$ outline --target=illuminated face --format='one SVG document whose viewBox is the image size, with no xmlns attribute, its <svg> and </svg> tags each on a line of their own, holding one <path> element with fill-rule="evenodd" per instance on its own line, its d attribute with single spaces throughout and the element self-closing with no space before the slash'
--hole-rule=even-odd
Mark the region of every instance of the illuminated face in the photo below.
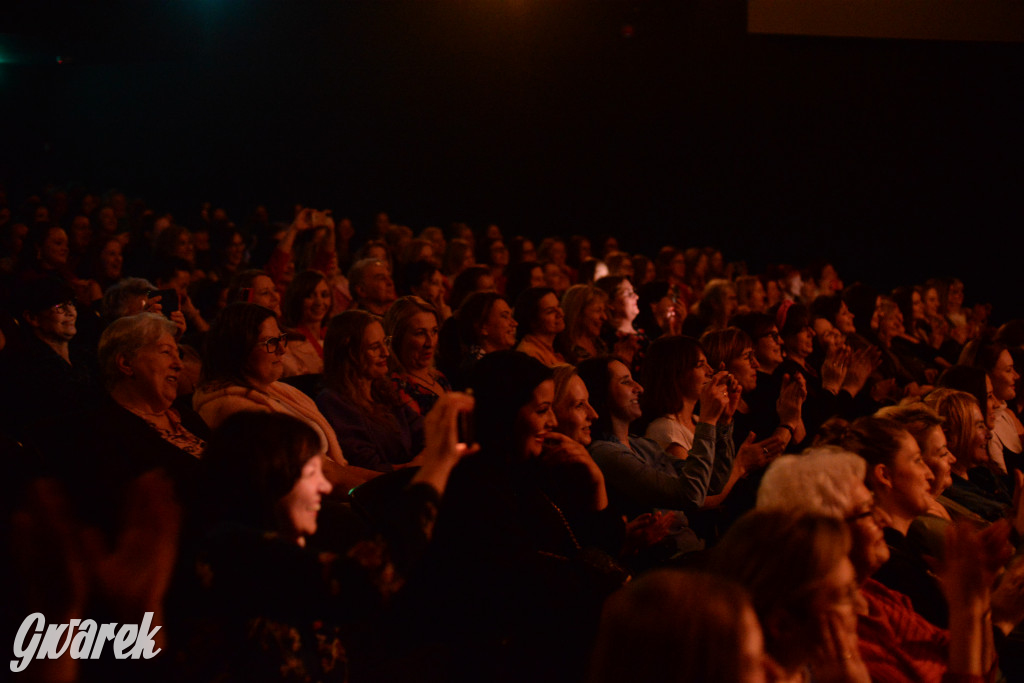
<svg viewBox="0 0 1024 683">
<path fill-rule="evenodd" d="M 553 409 L 554 389 L 554 381 L 546 380 L 536 387 L 532 395 L 531 401 L 518 410 L 515 422 L 514 433 L 518 452 L 522 458 L 526 459 L 539 457 L 543 450 L 544 440 L 557 426 L 557 420 Z"/>
<path fill-rule="evenodd" d="M 972 435 L 972 439 L 968 451 L 968 456 L 972 462 L 966 463 L 968 467 L 986 465 L 990 460 L 988 444 L 991 439 L 991 433 L 982 415 L 980 408 L 976 405 L 971 405 Z"/>
<path fill-rule="evenodd" d="M 77 313 L 76 307 L 73 300 L 47 308 L 34 314 L 26 314 L 26 321 L 33 330 L 37 337 L 45 341 L 58 342 L 69 342 L 77 333 L 76 325 Z"/>
<path fill-rule="evenodd" d="M 252 289 L 249 300 L 251 302 L 265 307 L 275 312 L 275 314 L 280 315 L 280 296 L 276 287 L 272 279 L 269 276 L 261 275 L 254 278 L 252 285 Z"/>
<path fill-rule="evenodd" d="M 569 379 L 563 398 L 555 407 L 559 432 L 585 446 L 591 444 L 591 424 L 599 416 L 589 402 L 589 395 L 585 383 L 578 376 L 574 375 Z"/>
<path fill-rule="evenodd" d="M 380 323 L 374 321 L 365 329 L 361 345 L 362 366 L 361 371 L 364 377 L 373 380 L 381 379 L 388 376 L 388 361 L 389 351 L 383 327 Z"/>
<path fill-rule="evenodd" d="M 552 293 L 548 293 L 541 298 L 538 305 L 538 311 L 536 320 L 534 324 L 534 331 L 539 334 L 550 335 L 555 335 L 563 331 L 565 327 L 564 316 L 557 297 Z"/>
<path fill-rule="evenodd" d="M 289 532 L 293 534 L 300 545 L 304 545 L 304 538 L 315 533 L 317 529 L 317 517 L 321 508 L 322 496 L 329 494 L 332 490 L 332 486 L 322 472 L 322 455 L 315 455 L 306 462 L 291 490 L 281 500 L 279 505 Z"/>
<path fill-rule="evenodd" d="M 876 517 L 879 513 L 875 506 L 873 495 L 861 481 L 854 484 L 854 489 L 851 494 L 851 506 L 846 515 L 853 542 L 850 554 L 850 559 L 859 578 L 865 579 L 873 574 L 889 559 L 890 551 L 884 537 L 882 528 Z"/>
<path fill-rule="evenodd" d="M 1015 398 L 1016 394 L 1015 386 L 1020 376 L 1015 369 L 1012 357 L 1008 350 L 1002 350 L 990 376 L 993 390 L 996 398 L 1001 402 L 1009 401 Z"/>
<path fill-rule="evenodd" d="M 512 310 L 506 301 L 499 299 L 494 302 L 485 323 L 481 326 L 480 335 L 484 348 L 488 351 L 510 349 L 515 345 L 517 323 L 512 316 Z"/>
<path fill-rule="evenodd" d="M 584 335 L 591 338 L 596 338 L 600 336 L 603 326 L 608 320 L 608 315 L 606 302 L 603 298 L 597 297 L 588 304 L 584 309 L 581 322 L 581 329 Z"/>
<path fill-rule="evenodd" d="M 140 348 L 128 363 L 131 369 L 130 380 L 147 399 L 152 406 L 161 406 L 165 410 L 170 407 L 177 396 L 178 385 L 184 366 L 180 359 L 179 351 L 174 337 L 166 332 L 155 342 Z"/>
<path fill-rule="evenodd" d="M 757 371 L 759 367 L 754 351 L 752 347 L 746 347 L 739 356 L 733 359 L 728 365 L 727 369 L 736 379 L 739 383 L 744 393 L 752 391 L 756 388 L 757 378 Z"/>
<path fill-rule="evenodd" d="M 628 368 L 619 361 L 612 361 L 609 365 L 610 382 L 609 389 L 609 408 L 613 416 L 627 422 L 631 422 L 641 417 L 642 413 L 639 403 L 639 399 L 643 392 L 642 386 L 634 380 Z"/>
<path fill-rule="evenodd" d="M 839 310 L 836 316 L 835 327 L 845 334 L 853 334 L 857 331 L 854 325 L 854 314 L 850 311 L 844 301 L 840 306 Z"/>
<path fill-rule="evenodd" d="M 283 373 L 283 366 L 281 358 L 285 352 L 285 345 L 279 344 L 268 352 L 266 341 L 272 339 L 281 337 L 281 331 L 275 318 L 269 317 L 261 323 L 257 343 L 250 351 L 244 371 L 246 379 L 250 381 L 254 386 L 265 387 L 280 379 Z"/>
<path fill-rule="evenodd" d="M 814 332 L 824 350 L 828 353 L 833 351 L 842 346 L 845 342 L 845 336 L 837 329 L 825 318 L 816 318 L 813 323 Z"/>
<path fill-rule="evenodd" d="M 638 295 L 635 291 L 632 284 L 627 280 L 625 280 L 617 287 L 615 296 L 611 303 L 613 314 L 617 319 L 624 319 L 632 322 L 639 315 Z"/>
<path fill-rule="evenodd" d="M 231 240 L 225 250 L 225 263 L 231 267 L 236 267 L 243 262 L 245 251 L 245 243 L 241 233 L 234 233 Z"/>
<path fill-rule="evenodd" d="M 1000 406 L 1000 402 L 995 393 L 991 377 L 986 374 L 985 382 L 986 386 L 987 417 L 986 419 L 987 425 L 990 430 L 994 428 L 995 424 L 996 412 Z"/>
<path fill-rule="evenodd" d="M 331 309 L 332 301 L 330 289 L 325 279 L 321 279 L 310 294 L 303 299 L 302 308 L 302 324 L 308 327 L 315 328 L 320 326 L 324 318 Z"/>
<path fill-rule="evenodd" d="M 66 265 L 70 251 L 68 238 L 65 232 L 62 228 L 51 228 L 39 249 L 39 258 L 42 263 L 50 268 L 60 268 Z"/>
<path fill-rule="evenodd" d="M 758 338 L 756 342 L 755 355 L 759 363 L 770 368 L 774 368 L 783 362 L 782 345 L 780 336 L 776 327 L 772 326 L 771 330 L 766 334 Z"/>
<path fill-rule="evenodd" d="M 696 365 L 684 373 L 680 381 L 682 386 L 682 392 L 685 397 L 693 401 L 699 400 L 701 392 L 711 382 L 714 372 L 708 363 L 704 352 L 698 352 L 698 357 Z"/>
<path fill-rule="evenodd" d="M 915 517 L 926 512 L 931 502 L 931 491 L 935 478 L 924 460 L 918 444 L 909 433 L 904 432 L 900 439 L 900 446 L 888 467 L 892 488 L 892 498 L 894 506 L 905 515 Z"/>
<path fill-rule="evenodd" d="M 359 286 L 360 294 L 365 301 L 377 304 L 388 304 L 396 299 L 394 284 L 387 266 L 382 260 L 367 266 L 363 272 L 363 279 Z"/>
<path fill-rule="evenodd" d="M 410 371 L 419 371 L 427 369 L 433 365 L 439 330 L 436 317 L 432 313 L 426 312 L 419 312 L 409 319 L 408 328 L 402 340 L 401 347 L 397 352 L 402 365 Z"/>
<path fill-rule="evenodd" d="M 952 452 L 948 449 L 946 437 L 940 426 L 936 425 L 928 430 L 922 442 L 922 456 L 925 462 L 931 470 L 933 475 L 933 481 L 930 493 L 934 496 L 938 496 L 952 484 L 951 469 L 956 460 Z"/>
<path fill-rule="evenodd" d="M 785 339 L 786 350 L 792 357 L 803 359 L 807 358 L 813 351 L 814 330 L 810 326 L 806 326 Z"/>
</svg>

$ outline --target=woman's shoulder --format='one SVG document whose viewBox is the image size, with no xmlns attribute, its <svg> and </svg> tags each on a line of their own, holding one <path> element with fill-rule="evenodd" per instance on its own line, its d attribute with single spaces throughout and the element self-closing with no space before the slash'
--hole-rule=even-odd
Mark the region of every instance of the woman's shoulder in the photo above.
<svg viewBox="0 0 1024 683">
<path fill-rule="evenodd" d="M 265 395 L 249 387 L 238 385 L 220 385 L 216 386 L 197 388 L 193 396 L 193 408 L 211 428 L 215 428 L 228 417 L 237 412 L 247 411 L 272 412 Z"/>
</svg>

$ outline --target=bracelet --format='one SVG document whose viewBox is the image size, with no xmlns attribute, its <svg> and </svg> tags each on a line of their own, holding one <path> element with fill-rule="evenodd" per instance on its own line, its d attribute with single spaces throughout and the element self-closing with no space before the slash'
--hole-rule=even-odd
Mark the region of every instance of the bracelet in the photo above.
<svg viewBox="0 0 1024 683">
<path fill-rule="evenodd" d="M 780 424 L 777 428 L 783 429 L 789 432 L 791 439 L 795 440 L 795 431 L 793 427 L 787 424 Z"/>
</svg>

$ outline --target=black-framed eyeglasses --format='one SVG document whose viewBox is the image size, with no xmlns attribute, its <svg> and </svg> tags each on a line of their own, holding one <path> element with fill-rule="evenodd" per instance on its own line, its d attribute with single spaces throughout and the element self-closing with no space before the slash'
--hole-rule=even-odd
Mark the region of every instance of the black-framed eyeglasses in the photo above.
<svg viewBox="0 0 1024 683">
<path fill-rule="evenodd" d="M 764 338 L 771 337 L 775 341 L 781 343 L 781 336 L 779 332 L 775 331 L 770 331 L 759 336 L 758 339 L 762 339 Z"/>
<path fill-rule="evenodd" d="M 277 337 L 272 337 L 258 342 L 263 345 L 268 353 L 275 353 L 279 351 L 284 351 L 287 347 L 289 335 L 283 334 Z"/>
<path fill-rule="evenodd" d="M 67 315 L 76 312 L 76 306 L 75 302 L 70 300 L 53 306 L 49 309 L 54 313 Z"/>
<path fill-rule="evenodd" d="M 870 506 L 863 510 L 854 513 L 844 518 L 846 522 L 851 523 L 870 518 L 874 519 L 877 511 L 876 503 L 872 502 Z"/>
</svg>

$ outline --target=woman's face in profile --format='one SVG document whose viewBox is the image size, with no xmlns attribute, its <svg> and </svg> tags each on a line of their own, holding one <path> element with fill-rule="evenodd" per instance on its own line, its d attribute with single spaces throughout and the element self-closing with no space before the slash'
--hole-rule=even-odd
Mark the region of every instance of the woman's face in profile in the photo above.
<svg viewBox="0 0 1024 683">
<path fill-rule="evenodd" d="M 583 380 L 574 374 L 568 381 L 564 397 L 556 407 L 556 414 L 559 432 L 585 446 L 591 444 L 591 423 L 599 416 L 589 402 L 589 393 Z"/>
<path fill-rule="evenodd" d="M 275 346 L 272 342 L 270 346 L 271 350 L 267 349 L 267 341 L 281 338 L 281 332 L 275 317 L 269 317 L 260 324 L 257 344 L 250 350 L 245 369 L 245 375 L 252 383 L 258 386 L 268 385 L 280 379 L 283 373 L 283 366 L 281 358 L 284 354 L 284 346 L 279 343 Z"/>
<path fill-rule="evenodd" d="M 931 470 L 934 478 L 931 490 L 931 495 L 938 496 L 952 484 L 951 468 L 956 459 L 948 448 L 946 437 L 940 426 L 936 425 L 929 429 L 922 442 L 922 456 L 925 462 Z"/>
<path fill-rule="evenodd" d="M 329 494 L 332 490 L 332 486 L 324 476 L 322 468 L 322 455 L 315 455 L 306 462 L 291 490 L 281 500 L 279 505 L 286 523 L 300 545 L 305 545 L 304 540 L 306 536 L 313 535 L 317 529 L 317 519 L 321 506 L 322 496 Z"/>
<path fill-rule="evenodd" d="M 781 340 L 776 326 L 772 326 L 768 334 L 763 335 L 757 340 L 756 345 L 755 354 L 760 364 L 769 365 L 773 367 L 783 362 L 782 347 Z"/>
<path fill-rule="evenodd" d="M 1008 350 L 1002 350 L 990 376 L 994 395 L 1000 401 L 1009 401 L 1014 399 L 1016 395 L 1015 385 L 1020 376 L 1015 369 L 1013 359 Z"/>
<path fill-rule="evenodd" d="M 388 375 L 388 367 L 387 360 L 389 352 L 382 324 L 374 321 L 364 331 L 361 347 L 361 373 L 364 377 L 372 380 L 381 379 Z"/>
<path fill-rule="evenodd" d="M 522 458 L 527 459 L 539 457 L 543 450 L 544 440 L 557 426 L 557 420 L 553 409 L 554 391 L 554 380 L 546 380 L 534 389 L 531 400 L 518 411 L 515 423 L 515 437 L 518 448 L 517 452 Z"/>
<path fill-rule="evenodd" d="M 752 391 L 756 388 L 757 378 L 757 371 L 759 367 L 753 348 L 748 346 L 739 355 L 729 362 L 727 369 L 736 379 L 739 383 L 744 393 Z"/>
<path fill-rule="evenodd" d="M 972 460 L 967 466 L 979 466 L 987 464 L 990 460 L 988 445 L 991 438 L 991 434 L 979 407 L 976 405 L 971 405 L 971 418 L 973 426 L 972 435 L 972 439 L 969 451 L 969 456 Z"/>
<path fill-rule="evenodd" d="M 585 336 L 593 338 L 599 337 L 603 326 L 608 320 L 607 306 L 605 300 L 601 298 L 595 298 L 585 307 L 582 318 L 582 330 Z"/>
</svg>

